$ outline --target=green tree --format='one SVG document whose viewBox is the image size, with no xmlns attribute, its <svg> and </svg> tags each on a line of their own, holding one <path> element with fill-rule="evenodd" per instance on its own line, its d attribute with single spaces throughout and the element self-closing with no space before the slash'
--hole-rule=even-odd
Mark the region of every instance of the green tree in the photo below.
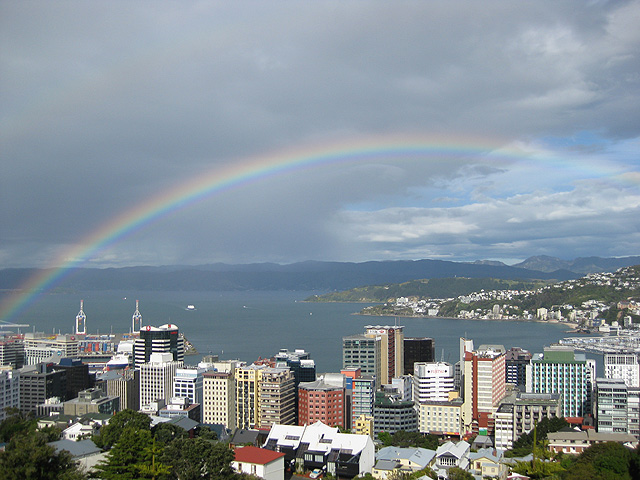
<svg viewBox="0 0 640 480">
<path fill-rule="evenodd" d="M 393 438 L 391 434 L 383 431 L 378 434 L 378 438 L 382 443 L 385 446 L 389 446 L 393 445 Z"/>
<path fill-rule="evenodd" d="M 47 436 L 39 432 L 23 432 L 13 436 L 7 445 L 4 452 L 0 452 L 0 480 L 81 480 L 87 478 L 73 460 L 69 452 L 65 450 L 56 452 L 55 448 L 47 444 Z"/>
<path fill-rule="evenodd" d="M 589 478 L 589 475 L 606 480 L 630 480 L 633 478 L 631 472 L 633 463 L 632 460 L 636 453 L 622 445 L 614 442 L 606 442 L 592 445 L 579 455 L 572 466 L 570 472 L 564 477 L 569 480 Z"/>
<path fill-rule="evenodd" d="M 131 480 L 141 478 L 152 478 L 152 475 L 144 475 L 142 465 L 150 466 L 154 463 L 153 452 L 148 447 L 153 444 L 153 438 L 150 430 L 137 430 L 132 426 L 126 426 L 118 439 L 107 454 L 105 460 L 100 463 L 96 466 L 96 473 L 99 478 L 106 480 Z"/>
<path fill-rule="evenodd" d="M 152 430 L 153 435 L 156 441 L 162 445 L 166 445 L 177 438 L 186 438 L 188 435 L 186 431 L 182 428 L 176 425 L 167 422 L 163 422 L 155 426 Z"/>
<path fill-rule="evenodd" d="M 37 423 L 33 416 L 23 414 L 19 409 L 11 407 L 5 408 L 6 414 L 6 418 L 0 424 L 0 442 L 9 442 L 13 436 L 19 433 L 25 433 L 34 432 L 36 429 Z"/>
<path fill-rule="evenodd" d="M 391 444 L 402 448 L 413 447 L 427 448 L 428 449 L 436 450 L 438 446 L 438 437 L 431 435 L 424 435 L 418 432 L 410 432 L 402 430 L 392 434 Z"/>
<path fill-rule="evenodd" d="M 181 480 L 204 479 L 226 480 L 234 478 L 234 471 L 230 465 L 234 458 L 234 453 L 226 444 L 213 442 L 197 437 L 193 439 L 187 438 L 178 438 L 166 446 L 161 461 L 172 468 L 170 477 Z"/>
<path fill-rule="evenodd" d="M 120 438 L 125 428 L 130 427 L 135 430 L 150 430 L 150 424 L 151 420 L 149 416 L 129 409 L 125 409 L 117 413 L 110 419 L 109 423 L 101 428 L 99 433 L 93 436 L 92 439 L 97 446 L 104 449 L 110 449 Z"/>
<path fill-rule="evenodd" d="M 472 474 L 458 467 L 451 467 L 448 471 L 448 480 L 475 480 Z"/>
<path fill-rule="evenodd" d="M 555 432 L 568 425 L 565 419 L 561 417 L 556 417 L 548 418 L 546 417 L 536 424 L 535 433 L 533 430 L 526 434 L 521 435 L 514 443 L 512 449 L 506 452 L 505 456 L 510 457 L 523 457 L 533 452 L 534 436 L 536 436 L 538 442 L 542 442 L 546 440 L 548 433 Z"/>
</svg>

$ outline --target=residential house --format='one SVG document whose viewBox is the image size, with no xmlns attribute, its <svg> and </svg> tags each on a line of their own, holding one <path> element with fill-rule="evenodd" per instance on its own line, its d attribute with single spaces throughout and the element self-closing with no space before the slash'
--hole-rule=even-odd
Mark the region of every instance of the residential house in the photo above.
<svg viewBox="0 0 640 480">
<path fill-rule="evenodd" d="M 232 463 L 232 467 L 238 472 L 254 475 L 265 480 L 284 480 L 285 465 L 283 460 L 286 454 L 252 446 L 245 446 L 234 449 L 235 459 Z"/>
</svg>

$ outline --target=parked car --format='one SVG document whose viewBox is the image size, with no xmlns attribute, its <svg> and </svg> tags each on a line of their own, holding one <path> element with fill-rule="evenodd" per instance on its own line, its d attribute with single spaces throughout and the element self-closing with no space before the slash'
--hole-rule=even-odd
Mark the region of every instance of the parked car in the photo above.
<svg viewBox="0 0 640 480">
<path fill-rule="evenodd" d="M 312 479 L 316 479 L 321 478 L 322 472 L 322 470 L 320 469 L 316 469 L 311 472 L 310 477 Z"/>
</svg>

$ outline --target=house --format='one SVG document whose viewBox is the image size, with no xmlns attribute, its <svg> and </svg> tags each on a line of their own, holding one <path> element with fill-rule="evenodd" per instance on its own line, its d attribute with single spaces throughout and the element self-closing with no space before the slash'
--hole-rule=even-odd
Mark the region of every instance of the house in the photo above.
<svg viewBox="0 0 640 480">
<path fill-rule="evenodd" d="M 71 455 L 72 459 L 76 461 L 87 470 L 92 468 L 105 459 L 106 453 L 96 446 L 93 441 L 89 439 L 78 441 L 63 439 L 48 443 L 55 448 L 57 452 L 64 450 L 68 451 Z"/>
<path fill-rule="evenodd" d="M 257 446 L 259 442 L 260 431 L 256 429 L 247 429 L 239 428 L 235 429 L 231 436 L 229 443 L 232 449 L 237 446 L 250 445 Z"/>
<path fill-rule="evenodd" d="M 239 447 L 234 449 L 235 459 L 232 463 L 232 466 L 237 472 L 255 475 L 266 480 L 284 480 L 285 467 L 284 460 L 286 454 L 252 446 Z"/>
<path fill-rule="evenodd" d="M 383 480 L 392 470 L 397 470 L 404 473 L 412 473 L 423 469 L 427 467 L 431 464 L 435 457 L 436 452 L 432 450 L 421 448 L 404 448 L 389 446 L 381 449 L 376 456 L 376 463 L 372 471 L 372 475 L 377 478 Z"/>
<path fill-rule="evenodd" d="M 436 451 L 436 456 L 435 463 L 433 468 L 439 478 L 448 478 L 448 469 L 454 466 L 466 470 L 469 465 L 469 460 L 470 444 L 465 441 L 461 441 L 456 444 L 450 441 L 449 441 L 438 447 Z"/>
<path fill-rule="evenodd" d="M 80 439 L 89 437 L 97 432 L 97 428 L 90 424 L 89 423 L 85 424 L 81 422 L 76 422 L 69 427 L 62 431 L 62 437 L 67 440 L 76 441 Z"/>
<path fill-rule="evenodd" d="M 504 452 L 495 450 L 492 448 L 484 448 L 474 452 L 469 453 L 469 471 L 474 475 L 478 475 L 484 478 L 492 478 L 505 479 L 508 472 L 507 466 L 502 463 L 503 453 Z"/>
<path fill-rule="evenodd" d="M 547 436 L 549 450 L 553 452 L 560 452 L 572 454 L 580 454 L 589 447 L 594 444 L 605 442 L 616 442 L 624 445 L 630 448 L 635 448 L 638 444 L 638 439 L 633 435 L 622 433 L 601 433 L 590 429 L 581 431 L 562 431 L 550 433 Z"/>
<path fill-rule="evenodd" d="M 273 424 L 264 447 L 274 451 L 285 453 L 285 462 L 305 470 L 323 469 L 335 477 L 346 478 L 352 478 L 366 473 L 370 473 L 375 463 L 375 449 L 372 439 L 367 435 L 345 434 L 340 432 L 337 427 L 330 427 L 320 422 L 305 426 L 283 425 Z"/>
</svg>

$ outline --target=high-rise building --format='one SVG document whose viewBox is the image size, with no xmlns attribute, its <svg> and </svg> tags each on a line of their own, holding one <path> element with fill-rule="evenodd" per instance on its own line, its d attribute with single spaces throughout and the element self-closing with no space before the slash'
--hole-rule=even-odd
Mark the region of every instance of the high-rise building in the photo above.
<svg viewBox="0 0 640 480">
<path fill-rule="evenodd" d="M 298 387 L 299 404 L 298 425 L 310 425 L 318 421 L 330 426 L 338 426 L 345 429 L 345 377 L 340 374 L 325 374 L 314 381 L 301 383 Z"/>
<path fill-rule="evenodd" d="M 161 399 L 165 404 L 169 403 L 172 396 L 173 382 L 177 369 L 183 367 L 183 362 L 174 360 L 172 353 L 151 353 L 149 361 L 140 365 L 140 406 L 141 408 Z"/>
<path fill-rule="evenodd" d="M 505 359 L 506 373 L 506 382 L 510 384 L 515 385 L 524 389 L 526 385 L 526 366 L 529 364 L 532 357 L 531 353 L 519 347 L 511 347 L 506 353 Z"/>
<path fill-rule="evenodd" d="M 464 428 L 475 433 L 492 433 L 494 425 L 494 414 L 497 410 L 500 402 L 506 394 L 505 369 L 505 348 L 501 345 L 481 345 L 477 350 L 465 352 L 464 371 L 463 381 L 464 385 L 464 399 L 463 418 Z"/>
<path fill-rule="evenodd" d="M 435 342 L 433 338 L 423 337 L 424 338 L 408 337 L 404 337 L 404 373 L 407 374 L 412 375 L 414 371 L 414 364 L 417 362 L 435 362 Z"/>
<path fill-rule="evenodd" d="M 178 326 L 174 324 L 166 324 L 159 327 L 154 327 L 150 325 L 145 326 L 140 330 L 139 335 L 134 344 L 134 364 L 136 368 L 140 367 L 143 363 L 149 362 L 152 353 L 170 353 L 172 356 L 172 360 L 182 362 L 184 359 L 184 341 L 182 336 L 179 332 Z"/>
<path fill-rule="evenodd" d="M 379 386 L 382 384 L 381 379 L 381 336 L 374 337 L 362 335 L 351 335 L 343 338 L 343 369 L 355 368 L 359 368 L 362 374 L 368 375 L 372 376 Z"/>
<path fill-rule="evenodd" d="M 380 376 L 378 380 L 378 385 L 386 384 L 390 383 L 393 378 L 398 377 L 404 374 L 404 326 L 393 326 L 369 325 L 365 327 L 365 336 L 373 338 L 380 338 Z"/>
<path fill-rule="evenodd" d="M 605 377 L 609 379 L 623 379 L 628 387 L 640 387 L 640 366 L 638 360 L 638 356 L 634 353 L 614 353 L 612 354 L 605 354 L 604 359 Z"/>
<path fill-rule="evenodd" d="M 527 369 L 527 392 L 536 393 L 558 393 L 562 395 L 563 402 L 562 417 L 580 417 L 591 414 L 591 398 L 592 382 L 595 378 L 595 361 L 587 360 L 584 353 L 575 353 L 574 348 L 562 346 L 553 346 L 544 348 L 544 353 L 537 353 L 533 355 L 531 362 Z"/>
<path fill-rule="evenodd" d="M 262 370 L 259 382 L 259 427 L 268 427 L 275 424 L 284 425 L 295 425 L 297 414 L 295 410 L 296 406 L 296 390 L 294 378 L 292 372 L 287 368 L 267 368 Z"/>
<path fill-rule="evenodd" d="M 25 363 L 25 347 L 22 335 L 5 335 L 0 338 L 0 366 L 10 366 L 17 369 L 22 368 Z"/>
<path fill-rule="evenodd" d="M 632 429 L 630 420 L 634 418 L 634 415 L 629 415 L 637 405 L 629 405 L 629 389 L 634 387 L 628 387 L 624 380 L 620 378 L 614 379 L 596 378 L 596 385 L 595 394 L 597 431 L 600 433 L 631 433 Z M 635 416 L 637 419 L 637 412 Z"/>
<path fill-rule="evenodd" d="M 373 416 L 373 409 L 375 401 L 376 381 L 374 377 L 369 375 L 363 375 L 352 379 L 352 395 L 351 400 L 352 406 L 351 413 L 351 418 L 358 418 L 360 415 Z"/>
<path fill-rule="evenodd" d="M 186 368 L 177 368 L 173 381 L 173 397 L 185 398 L 189 398 L 189 404 L 203 404 L 203 375 L 206 370 L 207 369 L 195 367 L 190 367 Z M 197 421 L 203 421 L 200 417 Z M 199 409 L 201 414 L 202 409 Z"/>
<path fill-rule="evenodd" d="M 463 403 L 461 398 L 452 398 L 451 400 L 445 401 L 428 401 L 416 405 L 418 412 L 418 426 L 419 432 L 437 435 L 454 436 L 461 437 L 464 433 L 462 425 L 462 409 Z"/>
<path fill-rule="evenodd" d="M 51 336 L 41 332 L 29 332 L 24 334 L 25 358 L 26 365 L 34 365 L 44 361 L 53 361 L 65 357 L 77 358 L 79 353 L 79 342 L 77 336 L 66 334 Z"/>
<path fill-rule="evenodd" d="M 262 370 L 269 367 L 262 365 L 237 366 L 234 373 L 236 390 L 235 394 L 236 404 L 236 424 L 237 428 L 246 429 L 254 428 L 259 426 L 260 418 L 259 416 L 260 412 L 259 399 L 260 391 L 260 382 L 262 375 Z"/>
<path fill-rule="evenodd" d="M 9 366 L 2 366 L 0 369 L 0 423 L 6 418 L 6 408 L 19 408 L 20 404 L 20 387 L 18 371 L 13 369 Z"/>
<path fill-rule="evenodd" d="M 65 399 L 70 400 L 77 397 L 80 392 L 94 387 L 96 378 L 95 374 L 89 372 L 89 366 L 85 364 L 78 358 L 60 358 L 56 367 L 57 370 L 63 370 L 67 372 L 66 377 L 66 389 Z"/>
<path fill-rule="evenodd" d="M 38 363 L 40 364 L 26 366 L 19 370 L 20 398 L 20 410 L 24 413 L 35 413 L 39 404 L 44 404 L 46 400 L 52 397 L 57 397 L 62 401 L 66 400 L 66 378 L 67 372 L 62 370 L 56 370 L 53 364 Z"/>
<path fill-rule="evenodd" d="M 274 366 L 282 368 L 287 367 L 290 369 L 294 377 L 296 387 L 302 382 L 312 382 L 316 380 L 316 368 L 314 360 L 310 359 L 310 354 L 303 349 L 296 349 L 292 352 L 286 349 L 281 349 L 274 357 L 275 362 Z"/>
<path fill-rule="evenodd" d="M 418 432 L 418 416 L 412 400 L 402 400 L 401 395 L 379 391 L 375 393 L 374 410 L 374 434 L 377 435 L 382 432 L 393 434 L 399 431 Z"/>
<path fill-rule="evenodd" d="M 120 405 L 122 410 L 129 409 L 137 411 L 140 410 L 140 370 L 127 369 L 125 370 L 114 370 L 108 371 L 100 375 L 96 380 L 96 386 L 102 389 L 107 395 L 120 397 Z"/>
<path fill-rule="evenodd" d="M 416 404 L 435 401 L 447 401 L 449 397 L 449 392 L 454 389 L 453 365 L 445 362 L 435 362 L 431 363 L 419 362 L 414 364 L 413 393 L 413 400 Z"/>
<path fill-rule="evenodd" d="M 212 371 L 210 370 L 203 373 L 203 402 L 202 407 L 203 423 L 208 424 L 219 424 L 224 425 L 227 429 L 232 430 L 236 428 L 236 412 L 234 371 Z"/>
</svg>

